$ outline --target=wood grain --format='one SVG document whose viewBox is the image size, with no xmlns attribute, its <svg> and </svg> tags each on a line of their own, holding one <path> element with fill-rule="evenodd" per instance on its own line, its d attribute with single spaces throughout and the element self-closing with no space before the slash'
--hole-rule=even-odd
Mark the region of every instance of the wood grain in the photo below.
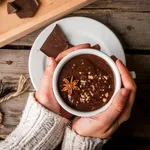
<svg viewBox="0 0 150 150">
<path fill-rule="evenodd" d="M 18 80 L 21 74 L 26 75 L 24 76 L 29 77 L 28 70 L 28 64 L 29 50 L 14 50 L 16 51 L 8 50 L 0 50 L 0 80 L 3 80 L 3 82 L 8 82 L 10 86 L 16 86 L 18 82 Z M 32 85 L 29 90 L 32 91 L 34 91 L 34 89 Z"/>
<path fill-rule="evenodd" d="M 96 2 L 86 7 L 86 8 L 97 9 L 112 9 L 122 11 L 138 11 L 138 12 L 140 11 L 145 12 L 150 11 L 150 1 L 148 0 L 97 0 Z"/>
<path fill-rule="evenodd" d="M 148 146 L 144 146 L 140 141 L 136 140 L 133 142 L 131 139 L 130 141 L 126 138 L 121 138 L 119 139 L 120 138 L 114 140 L 113 138 L 110 142 L 109 140 L 107 144 L 106 142 L 106 146 L 105 144 L 102 150 L 112 150 L 110 149 L 115 150 L 150 150 L 150 146 L 146 145 Z"/>
<path fill-rule="evenodd" d="M 1 104 L 0 107 L 1 112 L 4 114 L 4 118 L 2 119 L 4 119 L 3 124 L 5 127 L 0 128 L 0 137 L 5 137 L 9 135 L 16 127 L 20 121 L 20 120 L 22 113 L 23 110 L 25 106 L 28 96 L 28 92 L 27 92 L 22 95 L 21 95 L 16 98 L 14 98 L 6 102 Z"/>
<path fill-rule="evenodd" d="M 136 98 L 134 106 L 132 112 L 131 117 L 128 122 L 125 123 L 118 129 L 113 138 L 114 140 L 120 138 L 123 143 L 124 139 L 129 139 L 135 138 L 140 139 L 150 139 L 150 131 L 149 127 L 150 121 L 150 110 L 149 112 L 150 106 L 149 96 L 150 90 L 150 77 L 150 55 L 143 55 L 136 54 L 132 55 L 126 55 L 127 57 L 127 65 L 129 69 L 129 70 L 133 70 L 137 73 L 137 77 L 136 81 L 138 89 Z M 21 73 L 28 75 L 28 61 L 29 51 L 25 50 L 0 50 L 0 79 L 4 79 L 4 82 L 10 82 L 10 84 L 17 84 L 17 81 Z M 0 106 L 0 110 L 3 112 L 4 116 L 4 123 L 5 127 L 2 129 L 0 129 L 0 135 L 7 135 L 11 133 L 15 128 L 19 121 L 27 99 L 28 95 L 29 92 L 34 90 L 32 87 L 30 90 L 24 94 L 7 102 L 1 104 Z M 8 65 L 6 62 L 10 60 L 14 63 Z M 130 145 L 130 139 L 128 142 L 129 142 Z"/>
<path fill-rule="evenodd" d="M 136 81 L 137 87 L 137 93 L 131 116 L 129 120 L 123 124 L 122 124 L 109 141 L 103 148 L 105 150 L 115 149 L 116 150 L 150 150 L 150 127 L 149 129 L 150 121 L 150 95 L 149 97 L 150 89 L 150 57 L 149 52 L 143 50 L 150 50 L 150 23 L 150 0 L 97 0 L 96 2 L 80 10 L 73 13 L 68 16 L 86 16 L 100 21 L 105 24 L 114 31 L 119 38 L 122 42 L 125 48 L 130 54 L 126 55 L 127 59 L 127 65 L 129 69 L 136 71 L 137 77 Z M 21 48 L 26 48 L 30 49 L 35 39 L 38 35 L 43 29 L 41 29 L 10 44 L 4 49 L 6 50 L 0 49 L 0 81 L 2 78 L 4 82 L 8 82 L 12 86 L 16 86 L 20 75 L 23 74 L 29 77 L 28 70 L 28 62 L 29 50 L 22 50 Z M 15 129 L 19 122 L 24 108 L 26 103 L 29 92 L 35 91 L 32 86 L 27 92 L 20 96 L 11 100 L 0 105 L 0 111 L 2 111 L 4 115 L 4 123 L 5 127 L 0 130 L 0 137 L 4 138 L 8 135 Z M 17 51 L 12 50 L 11 47 L 17 49 Z"/>
<path fill-rule="evenodd" d="M 42 2 L 37 12 L 34 17 L 30 18 L 20 19 L 16 14 L 8 15 L 6 5 L 8 1 L 9 0 L 5 0 L 0 6 L 0 17 L 1 21 L 0 26 L 0 47 L 1 47 L 32 32 L 54 21 L 59 18 L 64 16 L 70 13 L 87 5 L 95 1 L 96 0 L 52 0 L 50 1 L 46 0 L 42 0 Z"/>
<path fill-rule="evenodd" d="M 150 13 L 144 12 L 146 13 L 136 12 L 118 12 L 118 11 L 94 9 L 95 10 L 81 10 L 73 13 L 69 16 L 83 16 L 92 18 L 97 20 L 103 23 L 109 27 L 119 38 L 122 42 L 124 46 L 125 49 L 130 49 L 135 50 L 133 49 L 140 50 L 149 50 L 150 48 L 150 23 Z M 43 29 L 41 29 L 18 40 L 14 42 L 9 44 L 10 45 L 12 46 L 17 45 L 32 46 L 33 43 L 36 38 Z"/>
</svg>

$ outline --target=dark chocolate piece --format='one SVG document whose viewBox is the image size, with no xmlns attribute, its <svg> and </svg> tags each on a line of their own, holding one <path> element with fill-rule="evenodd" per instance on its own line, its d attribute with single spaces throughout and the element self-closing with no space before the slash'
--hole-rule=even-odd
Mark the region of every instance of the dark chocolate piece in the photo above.
<svg viewBox="0 0 150 150">
<path fill-rule="evenodd" d="M 69 60 L 64 66 L 61 71 L 59 75 L 58 84 L 59 91 L 61 96 L 66 104 L 73 108 L 77 110 L 84 111 L 90 111 L 98 109 L 102 107 L 107 103 L 108 103 L 112 96 L 114 92 L 114 78 L 113 73 L 110 67 L 105 60 L 95 55 L 84 54 L 75 57 Z M 69 81 L 71 81 L 72 77 L 73 75 L 73 82 L 77 81 L 75 82 L 78 84 L 73 84 L 80 88 L 80 90 L 74 87 L 71 95 L 68 94 L 68 91 L 63 90 L 64 86 L 66 85 L 65 82 L 64 78 L 65 78 Z"/>
<path fill-rule="evenodd" d="M 115 56 L 113 55 L 109 57 L 114 61 L 115 63 L 117 59 L 118 60 L 119 59 Z"/>
<path fill-rule="evenodd" d="M 64 36 L 59 26 L 57 24 L 47 39 L 44 43 L 42 47 L 41 46 L 41 51 L 47 55 L 47 56 L 56 58 L 59 53 L 65 50 L 69 47 L 69 45 Z"/>
<path fill-rule="evenodd" d="M 97 45 L 93 45 L 91 48 L 98 50 L 101 50 L 101 48 L 99 44 L 95 44 Z"/>
<path fill-rule="evenodd" d="M 39 5 L 38 1 L 36 0 L 15 0 L 13 3 L 19 8 L 21 9 L 17 12 L 15 13 L 17 14 L 19 18 L 26 18 L 33 17 L 36 12 L 37 12 Z"/>
<path fill-rule="evenodd" d="M 8 2 L 7 5 L 7 10 L 8 14 L 16 13 L 19 9 L 13 2 Z"/>
</svg>

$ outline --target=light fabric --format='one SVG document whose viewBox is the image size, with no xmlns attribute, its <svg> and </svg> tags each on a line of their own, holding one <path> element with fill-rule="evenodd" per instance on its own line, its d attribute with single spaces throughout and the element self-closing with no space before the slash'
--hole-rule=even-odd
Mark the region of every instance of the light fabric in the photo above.
<svg viewBox="0 0 150 150">
<path fill-rule="evenodd" d="M 56 148 L 58 144 L 60 144 L 62 140 L 62 150 L 94 150 L 98 146 L 100 150 L 102 145 L 104 141 L 98 138 L 94 138 L 84 137 L 78 135 L 68 127 L 69 121 L 69 120 L 60 116 L 59 115 L 49 111 L 36 101 L 34 97 L 34 93 L 30 94 L 24 111 L 20 122 L 16 129 L 9 135 L 5 141 L 0 142 L 0 150 L 52 150 Z"/>
</svg>

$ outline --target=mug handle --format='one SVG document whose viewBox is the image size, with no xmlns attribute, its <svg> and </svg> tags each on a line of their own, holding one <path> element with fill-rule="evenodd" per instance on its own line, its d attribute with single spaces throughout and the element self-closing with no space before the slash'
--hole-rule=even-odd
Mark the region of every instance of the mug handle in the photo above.
<svg viewBox="0 0 150 150">
<path fill-rule="evenodd" d="M 130 71 L 130 73 L 133 79 L 136 79 L 136 75 L 135 71 Z"/>
</svg>

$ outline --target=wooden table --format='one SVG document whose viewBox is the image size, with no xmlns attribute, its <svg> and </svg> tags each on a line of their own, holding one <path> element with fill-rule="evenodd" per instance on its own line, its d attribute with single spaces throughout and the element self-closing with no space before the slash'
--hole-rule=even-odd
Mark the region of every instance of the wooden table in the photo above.
<svg viewBox="0 0 150 150">
<path fill-rule="evenodd" d="M 69 15 L 72 16 L 86 16 L 97 20 L 103 23 L 113 30 L 117 34 L 123 45 L 125 50 L 127 61 L 127 65 L 130 70 L 135 70 L 137 75 L 136 81 L 138 89 L 136 98 L 132 113 L 130 119 L 119 128 L 112 138 L 104 148 L 104 149 L 133 150 L 150 150 L 150 0 L 100 0 L 99 1 Z M 41 29 L 4 47 L 0 49 L 0 78 L 5 82 L 10 82 L 10 84 L 15 85 L 18 79 L 21 74 L 28 76 L 28 58 L 31 47 L 37 35 L 43 30 Z M 16 98 L 2 104 L 1 103 L 0 109 L 4 114 L 4 123 L 5 127 L 2 129 L 0 129 L 0 136 L 5 136 L 11 133 L 19 123 L 23 108 L 24 108 L 29 92 L 34 91 L 33 87 L 31 87 L 28 92 Z"/>
</svg>

